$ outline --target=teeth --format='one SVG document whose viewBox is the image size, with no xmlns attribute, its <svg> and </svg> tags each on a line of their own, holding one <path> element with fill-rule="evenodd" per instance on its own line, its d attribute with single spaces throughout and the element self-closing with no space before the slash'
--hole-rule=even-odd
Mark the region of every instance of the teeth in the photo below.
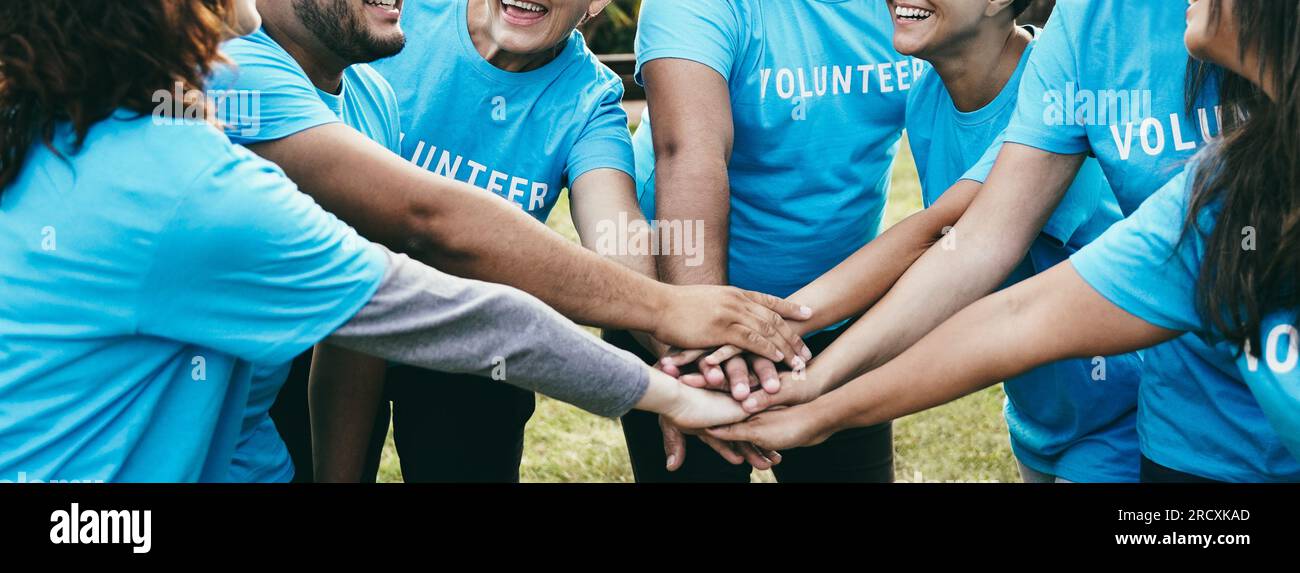
<svg viewBox="0 0 1300 573">
<path fill-rule="evenodd" d="M 395 8 L 398 0 L 364 0 L 365 4 L 378 6 L 388 8 Z"/>
<path fill-rule="evenodd" d="M 917 8 L 902 6 L 896 6 L 895 13 L 898 17 L 911 19 L 922 20 L 926 19 L 935 13 L 932 11 Z"/>
<path fill-rule="evenodd" d="M 521 0 L 502 0 L 503 4 L 514 7 L 533 12 L 544 12 L 548 9 L 538 4 Z"/>
</svg>

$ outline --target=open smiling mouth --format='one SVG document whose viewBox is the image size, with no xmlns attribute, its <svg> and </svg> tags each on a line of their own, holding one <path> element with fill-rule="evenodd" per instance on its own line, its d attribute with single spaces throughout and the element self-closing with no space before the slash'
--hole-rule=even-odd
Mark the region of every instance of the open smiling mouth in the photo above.
<svg viewBox="0 0 1300 573">
<path fill-rule="evenodd" d="M 368 6 L 375 7 L 388 12 L 395 12 L 398 10 L 399 0 L 362 0 Z"/>
<path fill-rule="evenodd" d="M 543 19 L 549 12 L 548 8 L 539 4 L 523 0 L 501 0 L 503 14 L 509 22 L 519 25 L 526 25 L 534 23 Z"/>
<path fill-rule="evenodd" d="M 902 6 L 895 7 L 895 14 L 898 19 L 911 22 L 918 22 L 926 20 L 932 16 L 934 12 L 918 8 Z"/>
</svg>

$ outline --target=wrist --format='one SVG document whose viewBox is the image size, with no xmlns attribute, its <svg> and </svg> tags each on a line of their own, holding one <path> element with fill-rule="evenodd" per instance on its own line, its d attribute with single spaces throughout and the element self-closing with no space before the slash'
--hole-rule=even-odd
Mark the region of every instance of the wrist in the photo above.
<svg viewBox="0 0 1300 573">
<path fill-rule="evenodd" d="M 648 281 L 648 286 L 643 297 L 638 301 L 642 315 L 637 322 L 640 326 L 630 329 L 650 334 L 652 338 L 658 340 L 661 333 L 661 322 L 670 306 L 673 293 L 673 286 L 656 281 Z"/>
<path fill-rule="evenodd" d="M 649 378 L 646 392 L 635 406 L 636 409 L 663 415 L 672 416 L 678 412 L 682 406 L 682 386 L 679 382 L 667 375 L 651 367 L 646 366 Z"/>
<path fill-rule="evenodd" d="M 804 413 L 804 417 L 808 422 L 811 435 L 815 443 L 819 443 L 846 428 L 845 420 L 839 414 L 832 401 L 824 398 L 819 398 L 804 405 L 807 409 Z"/>
</svg>

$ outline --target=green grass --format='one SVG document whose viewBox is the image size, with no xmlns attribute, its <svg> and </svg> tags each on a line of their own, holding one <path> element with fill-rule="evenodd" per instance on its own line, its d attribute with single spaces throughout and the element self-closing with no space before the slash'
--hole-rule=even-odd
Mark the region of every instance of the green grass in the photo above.
<svg viewBox="0 0 1300 573">
<path fill-rule="evenodd" d="M 1002 409 L 1004 395 L 1000 387 L 994 387 L 942 407 L 899 420 L 895 423 L 896 475 L 900 482 L 996 481 L 1009 482 L 1018 480 L 1014 459 L 1010 451 Z M 617 422 L 596 417 L 565 404 L 539 396 L 537 411 L 528 426 L 522 476 L 524 482 L 632 482 L 632 476 L 626 448 Z M 887 214 L 889 224 L 895 223 L 921 208 L 920 188 L 912 158 L 905 143 L 895 169 Z M 578 240 L 570 218 L 567 195 L 561 198 L 549 223 L 551 227 L 572 240 Z M 381 468 L 380 481 L 400 481 L 401 477 L 390 435 Z M 774 482 L 771 472 L 755 472 L 753 481 Z"/>
</svg>

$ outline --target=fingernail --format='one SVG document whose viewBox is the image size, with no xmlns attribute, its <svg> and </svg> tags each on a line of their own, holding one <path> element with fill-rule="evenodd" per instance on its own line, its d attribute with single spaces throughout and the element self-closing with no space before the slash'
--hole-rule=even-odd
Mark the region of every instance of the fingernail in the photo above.
<svg viewBox="0 0 1300 573">
<path fill-rule="evenodd" d="M 804 369 L 805 364 L 803 359 L 799 357 L 794 357 L 791 362 L 792 362 L 791 366 L 796 370 Z"/>
<path fill-rule="evenodd" d="M 667 468 L 671 468 L 675 465 L 676 461 L 676 455 L 671 455 L 667 458 L 667 462 L 666 466 Z"/>
<path fill-rule="evenodd" d="M 810 348 L 804 347 L 801 352 L 801 356 L 806 360 L 810 360 L 813 357 Z"/>
<path fill-rule="evenodd" d="M 783 361 L 785 357 L 784 353 L 778 350 L 777 353 L 777 361 Z"/>
<path fill-rule="evenodd" d="M 812 317 L 813 311 L 810 307 L 806 306 L 800 306 L 800 313 L 802 317 L 807 318 Z"/>
<path fill-rule="evenodd" d="M 751 397 L 744 402 L 744 406 L 746 410 L 756 409 L 759 405 L 757 399 Z"/>
<path fill-rule="evenodd" d="M 764 386 L 769 388 L 779 386 L 779 380 L 775 378 L 771 378 L 764 382 Z"/>
<path fill-rule="evenodd" d="M 667 366 L 671 366 L 674 364 L 672 359 L 670 358 L 672 357 L 665 357 L 660 360 L 662 365 Z"/>
</svg>

